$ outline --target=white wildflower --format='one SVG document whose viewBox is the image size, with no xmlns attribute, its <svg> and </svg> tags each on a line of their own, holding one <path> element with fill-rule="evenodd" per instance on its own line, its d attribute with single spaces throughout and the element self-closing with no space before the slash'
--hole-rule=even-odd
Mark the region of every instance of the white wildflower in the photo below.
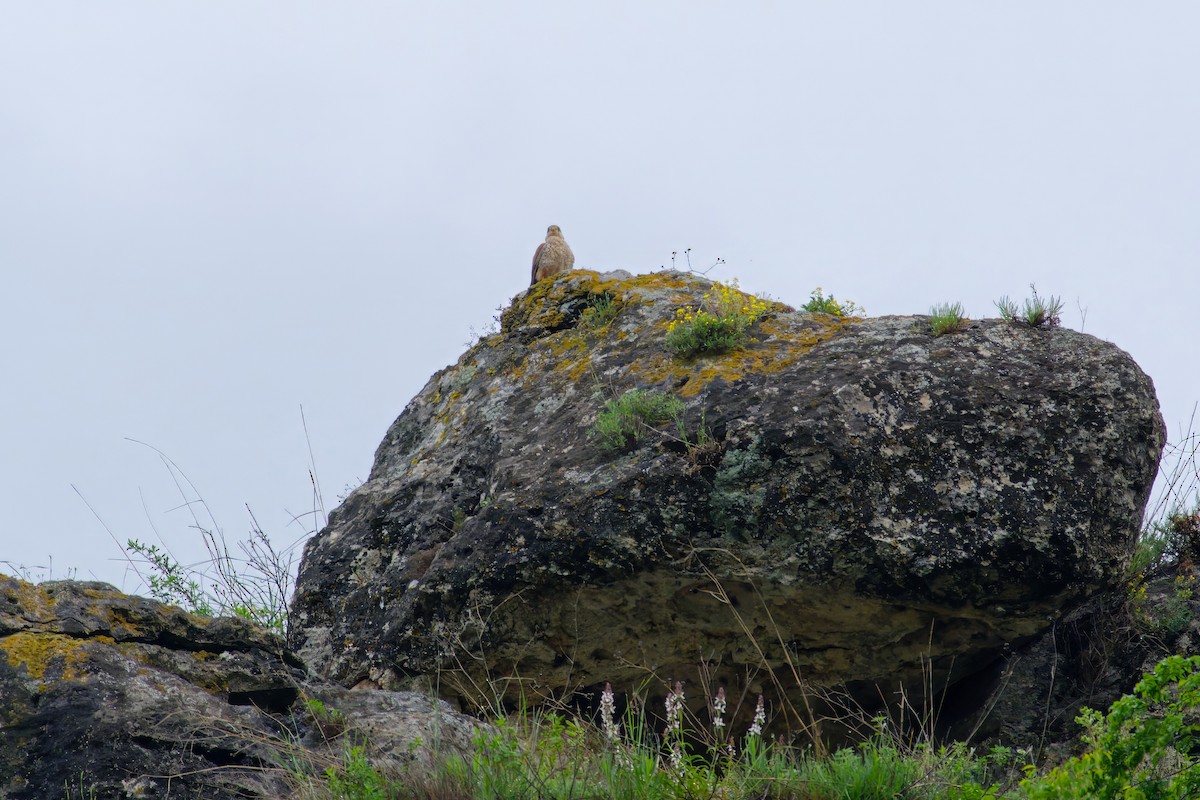
<svg viewBox="0 0 1200 800">
<path fill-rule="evenodd" d="M 713 701 L 713 718 L 712 723 L 714 728 L 719 733 L 721 728 L 726 725 L 722 715 L 726 712 L 727 705 L 724 687 L 719 687 L 718 692 Z"/>
<path fill-rule="evenodd" d="M 615 722 L 615 697 L 610 683 L 606 682 L 604 690 L 601 695 L 600 705 L 601 727 L 605 739 L 611 743 L 616 742 L 619 735 L 619 727 Z"/>
<path fill-rule="evenodd" d="M 682 721 L 684 706 L 683 682 L 677 681 L 674 686 L 674 690 L 668 692 L 665 703 L 666 709 L 666 716 L 669 730 L 679 732 L 682 730 Z"/>
<path fill-rule="evenodd" d="M 765 710 L 763 697 L 760 693 L 758 700 L 753 720 L 751 725 L 748 731 L 748 735 L 753 736 L 757 736 L 761 735 L 763 727 L 765 723 Z"/>
</svg>

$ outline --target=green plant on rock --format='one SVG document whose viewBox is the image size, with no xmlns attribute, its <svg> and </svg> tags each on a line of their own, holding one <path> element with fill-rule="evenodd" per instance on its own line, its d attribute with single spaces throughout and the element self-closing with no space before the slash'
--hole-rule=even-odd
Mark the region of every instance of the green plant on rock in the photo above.
<svg viewBox="0 0 1200 800">
<path fill-rule="evenodd" d="M 174 605 L 201 616 L 236 616 L 286 634 L 289 611 L 287 605 L 291 566 L 277 553 L 264 533 L 256 527 L 252 532 L 252 538 L 238 543 L 246 557 L 236 560 L 229 552 L 222 534 L 206 529 L 200 529 L 216 572 L 215 579 L 192 568 L 186 568 L 157 546 L 130 539 L 126 543 L 127 557 L 140 556 L 149 571 L 144 577 L 153 598 Z M 210 578 L 206 585 L 196 578 Z"/>
<path fill-rule="evenodd" d="M 690 358 L 703 354 L 718 354 L 742 346 L 749 338 L 749 328 L 769 312 L 768 302 L 740 291 L 736 279 L 731 285 L 715 283 L 697 307 L 687 306 L 678 310 L 674 319 L 667 325 L 666 348 L 680 358 Z"/>
<path fill-rule="evenodd" d="M 629 447 L 640 441 L 648 431 L 666 423 L 677 423 L 682 417 L 685 403 L 677 397 L 669 393 L 656 390 L 632 389 L 617 398 L 609 400 L 599 413 L 592 430 L 594 436 L 607 448 L 614 449 Z"/>
<path fill-rule="evenodd" d="M 209 617 L 214 616 L 215 610 L 208 593 L 194 578 L 190 572 L 155 545 L 148 545 L 135 539 L 128 539 L 126 546 L 126 552 L 141 556 L 152 571 L 146 578 L 152 597 L 161 602 L 178 606 L 198 615 Z"/>
<path fill-rule="evenodd" d="M 1085 727 L 1086 752 L 1041 777 L 1031 776 L 1020 784 L 1030 800 L 1050 800 L 1115 798 L 1179 800 L 1200 797 L 1200 764 L 1195 757 L 1200 740 L 1200 656 L 1185 658 L 1176 654 L 1161 661 L 1137 685 L 1133 693 L 1115 701 L 1106 715 L 1087 708 L 1076 720 Z"/>
<path fill-rule="evenodd" d="M 586 306 L 581 317 L 583 325 L 592 329 L 602 328 L 610 324 L 620 311 L 620 303 L 612 293 L 606 291 L 588 296 Z"/>
<path fill-rule="evenodd" d="M 79 773 L 77 784 L 67 783 L 64 784 L 65 794 L 66 800 L 96 800 L 97 796 L 97 792 L 95 784 L 88 783 L 84 771 Z"/>
<path fill-rule="evenodd" d="M 682 414 L 676 420 L 678 438 L 685 448 L 688 460 L 692 468 L 696 469 L 707 466 L 714 466 L 719 462 L 724 450 L 724 444 L 716 438 L 712 430 L 707 424 L 705 412 L 702 408 L 699 422 L 693 435 L 688 433 L 686 422 Z"/>
<path fill-rule="evenodd" d="M 813 313 L 822 313 L 840 317 L 846 317 L 861 316 L 865 314 L 865 309 L 851 301 L 839 301 L 832 294 L 825 296 L 821 287 L 816 287 L 811 294 L 810 299 L 801 306 L 802 310 Z"/>
<path fill-rule="evenodd" d="M 164 544 L 163 548 L 132 538 L 127 539 L 124 548 L 125 558 L 154 598 L 202 616 L 236 616 L 286 635 L 290 618 L 289 600 L 294 572 L 293 563 L 294 545 L 281 551 L 276 549 L 247 505 L 251 526 L 249 536 L 235 541 L 232 548 L 209 507 L 192 482 L 176 463 L 159 449 L 141 442 L 136 442 L 156 452 L 173 479 L 182 501 L 178 507 L 191 517 L 191 530 L 199 532 L 210 559 L 196 564 L 182 565 Z M 324 525 L 325 514 L 314 467 L 308 472 L 313 488 L 314 509 L 311 513 L 315 525 L 305 535 L 311 535 Z M 309 514 L 292 517 L 298 522 Z"/>
<path fill-rule="evenodd" d="M 952 304 L 944 303 L 931 307 L 930 314 L 929 328 L 934 336 L 938 336 L 963 330 L 966 326 L 968 321 L 961 303 L 956 302 Z"/>
<path fill-rule="evenodd" d="M 1061 299 L 1055 296 L 1043 298 L 1038 295 L 1035 285 L 1030 283 L 1032 297 L 1025 300 L 1021 308 L 1006 296 L 995 302 L 1001 316 L 1006 321 L 1023 323 L 1035 328 L 1053 328 L 1060 324 L 1060 316 L 1063 306 Z"/>
</svg>

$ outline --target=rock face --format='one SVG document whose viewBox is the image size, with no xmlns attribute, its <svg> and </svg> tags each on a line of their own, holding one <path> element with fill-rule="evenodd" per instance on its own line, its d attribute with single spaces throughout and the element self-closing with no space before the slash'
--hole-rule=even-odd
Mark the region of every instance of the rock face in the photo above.
<svg viewBox="0 0 1200 800">
<path fill-rule="evenodd" d="M 677 272 L 638 276 L 577 271 L 537 284 L 502 314 L 502 328 L 431 379 L 386 433 L 368 482 L 351 494 L 305 550 L 295 600 L 294 646 L 313 668 L 348 686 L 367 679 L 390 690 L 435 683 L 444 694 L 466 697 L 479 687 L 522 687 L 531 698 L 611 682 L 622 689 L 686 682 L 765 692 L 777 711 L 801 709 L 815 687 L 841 686 L 865 706 L 905 686 L 960 687 L 1085 599 L 1118 583 L 1138 528 L 1165 436 L 1152 384 L 1125 352 L 1086 334 L 986 320 L 935 338 L 923 317 L 848 319 L 772 306 L 743 349 L 684 361 L 664 349 L 665 330 L 679 309 L 700 304 L 710 282 Z M 590 432 L 605 402 L 635 388 L 668 391 L 685 404 L 682 424 L 650 431 L 629 448 L 609 450 Z M 603 296 L 619 310 L 607 325 L 589 311 Z"/>
<path fill-rule="evenodd" d="M 308 677 L 301 661 L 287 651 L 281 638 L 238 619 L 207 620 L 152 601 L 121 594 L 105 583 L 59 582 L 35 585 L 0 575 L 0 798 L 123 797 L 154 798 L 279 798 L 293 793 L 298 786 L 286 767 L 307 764 L 317 772 L 341 762 L 342 736 L 362 733 L 382 767 L 389 757 L 412 757 L 406 746 L 418 737 L 453 750 L 467 747 L 475 724 L 444 706 L 412 693 L 354 692 Z M 316 699 L 338 715 L 339 731 L 314 716 L 304 701 Z"/>
</svg>

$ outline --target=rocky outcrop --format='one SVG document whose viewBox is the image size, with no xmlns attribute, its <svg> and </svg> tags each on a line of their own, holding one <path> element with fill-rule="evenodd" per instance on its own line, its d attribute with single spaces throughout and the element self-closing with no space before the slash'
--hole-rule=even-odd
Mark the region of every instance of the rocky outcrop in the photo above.
<svg viewBox="0 0 1200 800">
<path fill-rule="evenodd" d="M 206 619 L 146 599 L 128 596 L 103 583 L 56 582 L 36 585 L 0 575 L 0 798 L 123 797 L 156 798 L 276 798 L 295 793 L 298 771 L 340 765 L 345 737 L 353 736 L 382 767 L 391 759 L 415 758 L 418 752 L 408 746 L 417 739 L 450 752 L 467 748 L 475 724 L 441 704 L 411 693 L 353 692 L 312 678 L 280 638 L 239 619 Z"/>
<path fill-rule="evenodd" d="M 894 695 L 898 686 L 961 689 L 1087 598 L 1119 583 L 1156 469 L 1165 434 L 1150 379 L 1117 347 L 1082 333 L 984 319 L 957 333 L 934 337 L 922 317 L 851 319 L 795 311 L 778 304 L 753 326 L 747 347 L 685 361 L 664 349 L 664 331 L 679 309 L 700 304 L 710 282 L 678 272 L 631 276 L 577 271 L 538 283 L 503 312 L 502 327 L 429 381 L 386 433 L 368 482 L 351 494 L 306 548 L 294 603 L 294 645 L 311 666 L 346 686 L 366 680 L 390 690 L 434 683 L 449 696 L 521 686 L 530 698 L 610 682 L 621 689 L 682 679 L 768 693 L 778 709 L 801 709 L 815 687 L 843 686 L 863 706 Z M 685 404 L 680 426 L 664 424 L 625 449 L 608 450 L 590 433 L 605 402 L 633 388 L 667 391 Z M 619 311 L 606 325 L 588 310 L 609 300 Z"/>
</svg>

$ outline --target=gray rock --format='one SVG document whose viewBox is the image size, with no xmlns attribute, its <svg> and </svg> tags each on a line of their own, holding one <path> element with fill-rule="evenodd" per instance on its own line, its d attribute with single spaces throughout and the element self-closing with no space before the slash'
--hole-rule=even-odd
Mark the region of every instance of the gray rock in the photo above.
<svg viewBox="0 0 1200 800">
<path fill-rule="evenodd" d="M 519 686 L 530 699 L 611 682 L 622 689 L 686 680 L 691 687 L 724 683 L 734 693 L 764 691 L 779 711 L 802 709 L 816 688 L 843 687 L 864 708 L 894 696 L 898 686 L 943 689 L 980 673 L 1088 598 L 1120 582 L 1163 446 L 1164 430 L 1151 381 L 1121 349 L 1082 333 L 984 319 L 958 333 L 933 337 L 923 316 L 847 319 L 795 311 L 779 304 L 752 329 L 754 342 L 726 354 L 682 360 L 664 350 L 666 328 L 678 309 L 698 304 L 711 283 L 679 272 L 623 278 L 577 270 L 534 286 L 502 314 L 502 328 L 432 378 L 386 433 L 368 481 L 349 496 L 305 550 L 294 602 L 293 645 L 311 666 L 345 686 L 366 679 L 391 689 L 436 685 L 445 695 L 479 703 Z M 607 450 L 589 433 L 605 401 L 633 388 L 669 391 L 685 402 L 684 438 L 670 425 L 622 451 Z M 608 327 L 588 327 L 583 311 L 603 292 L 615 298 L 621 310 Z"/>
<path fill-rule="evenodd" d="M 281 638 L 239 619 L 206 619 L 146 599 L 124 595 L 107 584 L 66 581 L 35 585 L 0 575 L 0 798 L 59 798 L 72 791 L 86 797 L 278 798 L 294 792 L 297 785 L 287 766 L 309 764 L 318 769 L 340 763 L 344 736 L 367 742 L 367 754 L 382 766 L 440 747 L 447 753 L 467 749 L 474 722 L 427 698 L 406 693 L 350 691 L 310 677 Z M 318 723 L 304 701 L 318 699 L 339 719 L 338 731 Z M 408 747 L 419 738 L 426 748 Z"/>
</svg>

